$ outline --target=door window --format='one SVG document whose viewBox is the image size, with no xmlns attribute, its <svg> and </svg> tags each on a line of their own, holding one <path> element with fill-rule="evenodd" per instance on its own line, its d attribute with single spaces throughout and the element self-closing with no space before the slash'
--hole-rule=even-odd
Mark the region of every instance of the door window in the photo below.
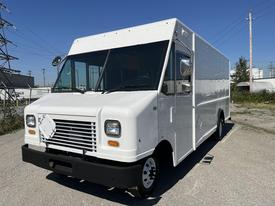
<svg viewBox="0 0 275 206">
<path fill-rule="evenodd" d="M 176 51 L 176 92 L 177 94 L 186 95 L 190 94 L 192 91 L 192 82 L 191 84 L 192 76 L 192 68 L 191 57 L 188 55 L 180 51 Z"/>
<path fill-rule="evenodd" d="M 171 49 L 167 66 L 166 70 L 162 87 L 162 93 L 164 93 L 166 95 L 174 95 L 175 93 L 175 80 L 174 63 L 174 44 L 173 44 Z"/>
</svg>

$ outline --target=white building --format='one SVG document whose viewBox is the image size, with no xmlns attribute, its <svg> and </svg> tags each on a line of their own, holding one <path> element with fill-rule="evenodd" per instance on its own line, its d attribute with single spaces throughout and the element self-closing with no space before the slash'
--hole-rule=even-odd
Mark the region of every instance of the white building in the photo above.
<svg viewBox="0 0 275 206">
<path fill-rule="evenodd" d="M 262 79 L 264 77 L 263 73 L 263 69 L 258 68 L 254 68 L 253 67 L 252 72 L 253 79 Z"/>
<path fill-rule="evenodd" d="M 255 79 L 254 81 L 254 85 L 256 85 L 254 90 L 266 90 L 271 92 L 275 92 L 275 78 L 264 78 L 260 79 Z"/>
<path fill-rule="evenodd" d="M 258 68 L 254 68 L 253 67 L 252 72 L 253 79 L 260 79 L 264 78 L 264 74 L 263 69 Z M 234 69 L 230 70 L 230 79 L 232 82 L 232 76 L 235 75 L 236 71 L 235 69 L 233 70 Z M 247 71 L 249 72 L 249 68 Z"/>
</svg>

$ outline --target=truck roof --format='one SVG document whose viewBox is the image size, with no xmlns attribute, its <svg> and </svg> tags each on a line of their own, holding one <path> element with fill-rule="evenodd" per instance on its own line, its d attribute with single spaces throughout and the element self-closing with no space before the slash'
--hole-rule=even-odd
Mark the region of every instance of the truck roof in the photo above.
<svg viewBox="0 0 275 206">
<path fill-rule="evenodd" d="M 193 33 L 202 40 L 226 58 L 226 56 L 220 51 L 199 35 L 197 34 L 184 24 L 177 18 L 168 19 L 151 23 L 135 26 L 103 33 L 87 36 L 75 39 L 69 51 L 68 55 L 72 55 L 76 54 L 85 53 L 110 49 L 137 45 L 155 42 L 169 40 L 173 37 L 175 29 L 177 24 L 179 24 L 186 29 Z"/>
<path fill-rule="evenodd" d="M 83 37 L 74 40 L 68 55 L 72 55 L 76 54 L 109 49 L 113 48 L 117 48 L 136 45 L 143 44 L 171 39 L 173 35 L 174 29 L 177 21 L 176 17 L 171 19 L 165 20 L 147 24 L 126 28 L 104 33 Z"/>
</svg>

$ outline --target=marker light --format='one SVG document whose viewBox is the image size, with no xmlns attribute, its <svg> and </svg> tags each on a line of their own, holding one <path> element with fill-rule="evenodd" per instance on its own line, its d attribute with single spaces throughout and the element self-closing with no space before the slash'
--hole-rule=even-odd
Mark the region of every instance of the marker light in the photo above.
<svg viewBox="0 0 275 206">
<path fill-rule="evenodd" d="M 117 141 L 109 140 L 108 143 L 109 146 L 115 147 L 119 147 L 119 142 Z"/>
<path fill-rule="evenodd" d="M 35 130 L 31 129 L 29 129 L 28 132 L 29 134 L 34 135 L 36 134 Z"/>
</svg>

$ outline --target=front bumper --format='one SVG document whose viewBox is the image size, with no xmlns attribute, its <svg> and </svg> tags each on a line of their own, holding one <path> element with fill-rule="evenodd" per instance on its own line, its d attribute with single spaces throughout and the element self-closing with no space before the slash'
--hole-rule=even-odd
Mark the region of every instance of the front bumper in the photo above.
<svg viewBox="0 0 275 206">
<path fill-rule="evenodd" d="M 137 185 L 140 180 L 141 176 L 141 165 L 139 164 L 118 165 L 106 163 L 97 163 L 88 161 L 81 158 L 63 155 L 59 154 L 55 154 L 44 152 L 39 151 L 29 148 L 28 144 L 22 145 L 22 157 L 23 161 L 34 164 L 36 166 L 62 174 L 75 177 L 81 179 L 91 182 L 101 184 L 107 186 L 122 188 L 129 188 Z"/>
</svg>

